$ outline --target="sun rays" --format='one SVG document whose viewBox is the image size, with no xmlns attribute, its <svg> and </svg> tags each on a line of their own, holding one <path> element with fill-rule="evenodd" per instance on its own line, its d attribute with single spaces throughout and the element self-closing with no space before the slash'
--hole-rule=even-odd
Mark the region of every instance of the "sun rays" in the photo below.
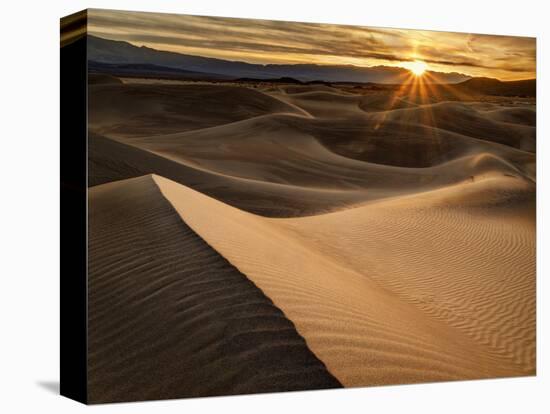
<svg viewBox="0 0 550 414">
<path fill-rule="evenodd" d="M 414 60 L 416 61 L 408 62 L 402 66 L 409 70 L 417 77 L 423 76 L 427 69 L 428 69 L 428 65 L 424 62 L 419 60 Z"/>
<path fill-rule="evenodd" d="M 448 100 L 463 100 L 468 98 L 465 94 L 459 91 L 451 85 L 438 82 L 437 78 L 432 75 L 424 62 L 419 61 L 411 62 L 408 68 L 410 73 L 394 91 L 389 98 L 388 103 L 385 109 L 380 115 L 378 122 L 374 126 L 375 130 L 383 127 L 392 111 L 400 109 L 404 107 L 415 107 L 421 112 L 422 124 L 428 127 L 431 136 L 437 141 L 439 133 L 436 118 L 434 115 L 432 105 L 436 103 Z M 408 111 L 403 111 L 398 118 L 392 118 L 392 120 L 400 124 L 406 129 L 411 123 L 411 119 L 412 113 Z"/>
</svg>

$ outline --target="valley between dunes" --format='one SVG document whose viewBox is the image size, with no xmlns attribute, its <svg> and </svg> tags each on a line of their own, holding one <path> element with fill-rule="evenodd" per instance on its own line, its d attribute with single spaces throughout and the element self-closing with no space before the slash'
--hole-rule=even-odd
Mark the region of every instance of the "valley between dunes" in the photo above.
<svg viewBox="0 0 550 414">
<path fill-rule="evenodd" d="M 122 80 L 109 77 L 91 77 L 89 115 L 90 339 L 95 348 L 88 361 L 94 401 L 215 395 L 535 375 L 536 367 L 536 145 L 534 100 L 469 95 L 451 100 L 410 92 L 363 90 L 323 85 L 231 84 Z M 110 385 L 127 378 L 137 379 L 131 387 L 118 393 Z M 123 357 L 122 362 L 106 363 L 110 355 Z"/>
</svg>

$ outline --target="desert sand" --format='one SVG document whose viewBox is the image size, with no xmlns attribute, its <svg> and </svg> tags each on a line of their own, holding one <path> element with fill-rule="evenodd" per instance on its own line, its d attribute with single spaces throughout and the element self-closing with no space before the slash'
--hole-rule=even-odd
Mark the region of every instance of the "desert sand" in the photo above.
<svg viewBox="0 0 550 414">
<path fill-rule="evenodd" d="M 309 349 L 292 322 L 255 285 L 186 225 L 163 197 L 150 175 L 96 186 L 90 190 L 89 243 L 90 264 L 89 273 L 89 398 L 91 402 L 139 400 L 312 389 L 340 387 L 340 383 Z"/>
<path fill-rule="evenodd" d="M 325 85 L 138 81 L 97 76 L 90 86 L 89 176 L 90 194 L 90 380 L 96 401 L 212 395 L 533 375 L 536 369 L 535 289 L 536 255 L 536 164 L 535 99 L 478 95 L 431 86 L 431 93 Z M 132 377 L 123 391 L 111 385 Z"/>
<path fill-rule="evenodd" d="M 534 269 L 532 238 L 534 229 L 528 218 L 501 224 L 497 217 L 488 223 L 482 218 L 471 222 L 453 210 L 453 197 L 462 189 L 440 190 L 432 194 L 387 201 L 331 214 L 295 219 L 266 219 L 232 208 L 166 179 L 155 177 L 155 181 L 186 223 L 235 266 L 254 281 L 293 321 L 312 349 L 344 385 L 351 386 L 396 383 L 525 374 L 534 369 L 534 283 L 528 278 L 516 277 L 527 269 Z M 501 201 L 498 192 L 499 182 L 488 179 L 477 185 L 488 191 L 497 186 L 494 203 Z M 480 267 L 486 277 L 480 281 L 477 275 Z M 381 368 L 372 370 L 373 363 Z"/>
</svg>

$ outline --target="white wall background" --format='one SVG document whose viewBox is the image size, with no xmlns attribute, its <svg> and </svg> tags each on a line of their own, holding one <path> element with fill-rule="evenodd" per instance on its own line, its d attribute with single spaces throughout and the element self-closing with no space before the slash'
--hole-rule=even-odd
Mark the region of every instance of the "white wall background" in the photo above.
<svg viewBox="0 0 550 414">
<path fill-rule="evenodd" d="M 550 412 L 550 392 L 548 316 L 550 294 L 547 283 L 549 226 L 546 220 L 549 197 L 545 188 L 549 165 L 543 162 L 548 155 L 549 84 L 548 79 L 550 48 L 549 11 L 545 1 L 517 0 L 513 2 L 497 1 L 385 0 L 381 1 L 321 0 L 276 0 L 268 1 L 222 0 L 139 0 L 83 1 L 77 0 L 41 1 L 9 0 L 2 3 L 0 49 L 0 390 L 0 413 L 77 412 L 88 410 L 97 413 L 201 412 L 206 413 L 232 412 L 291 413 L 300 411 L 320 413 L 349 412 L 495 413 Z M 538 280 L 538 376 L 534 378 L 510 379 L 355 389 L 351 390 L 295 393 L 109 405 L 88 408 L 57 395 L 59 330 L 58 321 L 59 281 L 59 197 L 58 180 L 59 156 L 58 63 L 59 57 L 58 18 L 87 7 L 93 7 L 273 19 L 533 36 L 538 36 L 538 199 L 539 203 Z"/>
</svg>

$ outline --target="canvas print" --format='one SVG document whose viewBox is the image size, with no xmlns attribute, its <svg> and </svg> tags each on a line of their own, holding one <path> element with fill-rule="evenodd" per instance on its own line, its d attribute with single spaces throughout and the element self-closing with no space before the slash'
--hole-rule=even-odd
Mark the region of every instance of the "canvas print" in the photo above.
<svg viewBox="0 0 550 414">
<path fill-rule="evenodd" d="M 535 375 L 536 361 L 536 43 L 535 38 L 91 9 L 65 21 L 62 48 L 81 43 L 86 51 L 87 99 L 87 274 L 86 401 L 93 403 L 356 387 Z"/>
</svg>

